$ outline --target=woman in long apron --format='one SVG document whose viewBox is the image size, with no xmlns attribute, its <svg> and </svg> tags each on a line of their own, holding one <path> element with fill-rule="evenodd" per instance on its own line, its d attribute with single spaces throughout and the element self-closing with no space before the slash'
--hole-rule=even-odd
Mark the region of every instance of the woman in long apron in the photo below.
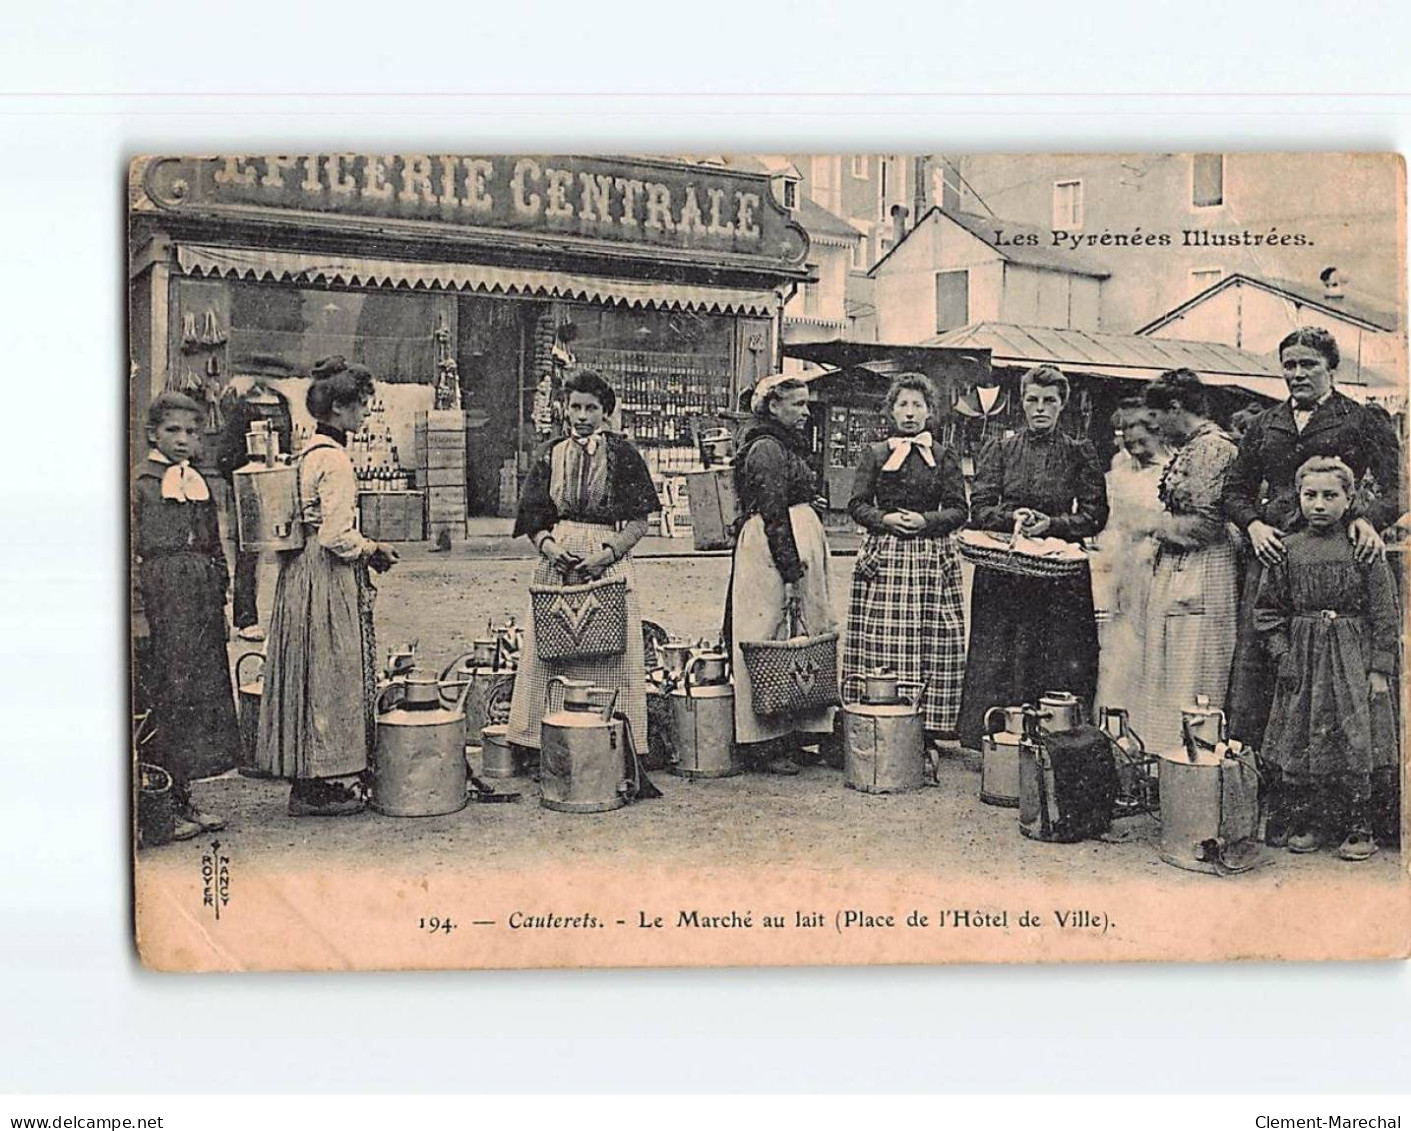
<svg viewBox="0 0 1411 1131">
<path fill-rule="evenodd" d="M 627 716 L 637 748 L 644 751 L 647 734 L 645 666 L 638 585 L 630 552 L 647 531 L 647 519 L 660 505 L 648 468 L 637 450 L 623 436 L 603 429 L 616 404 L 616 393 L 597 373 L 579 370 L 565 382 L 566 411 L 571 433 L 547 445 L 537 455 L 523 490 L 514 533 L 529 537 L 541 557 L 533 576 L 534 585 L 562 584 L 570 574 L 575 581 L 622 577 L 626 582 L 626 649 L 622 654 L 550 661 L 538 657 L 533 614 L 527 616 L 511 707 L 508 740 L 516 746 L 538 752 L 550 680 L 556 676 L 585 680 L 618 693 L 616 709 Z"/>
<path fill-rule="evenodd" d="M 725 627 L 736 678 L 735 701 L 736 740 L 741 759 L 768 773 L 796 775 L 799 738 L 816 743 L 833 732 L 833 707 L 767 716 L 755 712 L 751 683 L 739 644 L 788 636 L 786 609 L 792 611 L 812 636 L 835 630 L 829 595 L 829 552 L 823 526 L 812 505 L 817 497 L 817 481 L 807 461 L 808 390 L 802 381 L 780 374 L 760 380 L 754 391 L 751 406 L 755 419 L 745 435 L 736 463 L 736 489 L 743 521 L 735 547 Z"/>
<path fill-rule="evenodd" d="M 365 538 L 356 528 L 357 488 L 353 465 L 346 451 L 347 436 L 362 427 L 374 389 L 371 372 L 334 356 L 317 362 L 306 398 L 307 408 L 317 423 L 316 432 L 297 458 L 305 547 L 282 554 L 270 624 L 256 755 L 258 766 L 275 776 L 293 779 L 288 808 L 293 816 L 334 816 L 360 811 L 366 802 L 363 782 L 375 745 L 376 649 L 372 614 L 375 592 L 368 570 L 385 571 L 397 558 L 394 548 Z"/>
<path fill-rule="evenodd" d="M 1054 578 L 1021 576 L 982 567 L 976 569 L 971 600 L 971 627 L 959 726 L 962 747 L 979 750 L 985 714 L 991 707 L 1025 703 L 1050 690 L 1069 691 L 1089 706 L 1096 690 L 1099 652 L 1090 570 L 1086 565 L 1076 574 Z M 981 455 L 971 495 L 971 522 L 975 528 L 1009 534 L 1019 522 L 1023 534 L 1033 538 L 1053 537 L 1077 543 L 1098 533 L 1107 522 L 1108 504 L 1103 473 L 1091 443 L 1064 435 L 1057 426 L 1070 389 L 1065 375 L 1050 365 L 1030 369 L 1021 381 L 1021 402 L 1027 425 L 1017 434 L 990 442 Z"/>
<path fill-rule="evenodd" d="M 1165 373 L 1146 390 L 1146 402 L 1175 452 L 1159 484 L 1163 512 L 1152 533 L 1157 545 L 1143 634 L 1140 689 L 1131 707 L 1131 723 L 1151 751 L 1177 750 L 1182 746 L 1181 709 L 1204 695 L 1216 709 L 1224 705 L 1238 622 L 1238 564 L 1236 548 L 1228 533 L 1221 506 L 1225 485 L 1238 451 L 1234 441 L 1209 419 L 1209 396 L 1196 373 L 1183 369 Z"/>
<path fill-rule="evenodd" d="M 886 397 L 894 435 L 864 451 L 855 478 L 849 513 L 867 531 L 854 568 L 843 668 L 844 678 L 878 668 L 892 669 L 901 679 L 924 684 L 922 712 L 925 731 L 932 743 L 954 735 L 964 675 L 965 633 L 961 568 L 952 533 L 966 523 L 969 514 L 960 462 L 950 447 L 934 442 L 926 424 L 934 418 L 935 388 L 927 377 L 916 372 L 896 376 Z"/>
</svg>

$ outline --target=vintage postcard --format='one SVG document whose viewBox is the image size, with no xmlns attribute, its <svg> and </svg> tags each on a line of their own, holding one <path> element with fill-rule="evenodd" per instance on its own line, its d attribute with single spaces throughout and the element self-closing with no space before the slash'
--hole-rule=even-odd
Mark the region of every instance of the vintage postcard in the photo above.
<svg viewBox="0 0 1411 1131">
<path fill-rule="evenodd" d="M 325 153 L 139 157 L 128 169 L 133 830 L 136 941 L 144 963 L 167 971 L 1394 958 L 1411 951 L 1411 886 L 1402 852 L 1407 363 L 1405 162 L 1398 154 L 1256 153 L 593 156 Z"/>
</svg>

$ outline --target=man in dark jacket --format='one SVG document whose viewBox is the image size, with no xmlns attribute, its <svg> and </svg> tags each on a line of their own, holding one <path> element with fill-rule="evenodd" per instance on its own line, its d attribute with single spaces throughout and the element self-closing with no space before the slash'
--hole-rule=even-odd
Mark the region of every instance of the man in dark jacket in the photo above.
<svg viewBox="0 0 1411 1131">
<path fill-rule="evenodd" d="M 217 468 L 233 487 L 233 472 L 248 462 L 246 435 L 254 422 L 264 420 L 278 437 L 280 452 L 289 454 L 292 449 L 292 418 L 287 398 L 265 383 L 263 377 L 255 377 L 251 386 L 243 395 L 234 395 L 224 408 L 225 422 L 217 455 Z M 263 641 L 264 633 L 258 624 L 257 599 L 257 573 L 259 553 L 240 551 L 237 544 L 233 600 L 233 622 L 240 638 L 249 641 Z M 229 531 L 233 538 L 237 537 L 233 515 Z"/>
<path fill-rule="evenodd" d="M 1288 335 L 1278 349 L 1291 397 L 1265 410 L 1247 428 L 1223 493 L 1225 515 L 1248 536 L 1252 551 L 1242 596 L 1239 639 L 1234 660 L 1227 708 L 1232 736 L 1258 747 L 1262 741 L 1274 690 L 1263 649 L 1253 633 L 1253 607 L 1263 569 L 1283 559 L 1283 538 L 1303 524 L 1294 479 L 1299 466 L 1314 456 L 1337 456 L 1351 468 L 1358 481 L 1355 518 L 1348 529 L 1358 557 L 1366 561 L 1385 551 L 1378 531 L 1394 524 L 1403 510 L 1401 441 L 1391 417 L 1381 408 L 1358 404 L 1332 387 L 1333 374 L 1339 363 L 1338 346 L 1327 330 L 1305 326 Z"/>
</svg>

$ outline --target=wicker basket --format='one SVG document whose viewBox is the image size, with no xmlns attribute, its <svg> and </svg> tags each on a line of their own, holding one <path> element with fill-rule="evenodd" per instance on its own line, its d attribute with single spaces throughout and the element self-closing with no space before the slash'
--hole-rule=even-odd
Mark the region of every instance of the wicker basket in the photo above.
<svg viewBox="0 0 1411 1131">
<path fill-rule="evenodd" d="M 796 621 L 794 627 L 800 633 L 789 638 L 740 643 L 744 663 L 750 678 L 753 710 L 761 716 L 805 713 L 836 705 L 838 700 L 837 646 L 839 637 L 836 632 L 809 636 L 801 622 Z M 789 617 L 779 625 L 782 630 Z"/>
<path fill-rule="evenodd" d="M 1044 579 L 1054 579 L 1078 574 L 1087 567 L 1087 556 L 1079 547 L 1073 546 L 1071 551 L 1058 554 L 1035 554 L 1016 547 L 1001 537 L 984 531 L 964 530 L 955 536 L 961 555 L 977 566 L 1015 575 Z"/>
<path fill-rule="evenodd" d="M 621 578 L 605 578 L 581 584 L 549 585 L 530 585 L 536 652 L 540 660 L 558 661 L 598 656 L 620 655 L 627 650 L 627 617 L 626 580 Z"/>
</svg>

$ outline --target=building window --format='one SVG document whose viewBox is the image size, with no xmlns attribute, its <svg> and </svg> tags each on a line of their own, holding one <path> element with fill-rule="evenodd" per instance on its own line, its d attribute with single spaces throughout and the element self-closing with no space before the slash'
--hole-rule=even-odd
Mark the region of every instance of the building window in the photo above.
<svg viewBox="0 0 1411 1131">
<path fill-rule="evenodd" d="M 820 281 L 811 281 L 803 283 L 803 313 L 805 317 L 816 317 L 819 311 L 820 299 Z M 819 269 L 817 264 L 807 264 L 806 269 L 810 275 L 818 276 Z"/>
<path fill-rule="evenodd" d="M 939 272 L 936 276 L 936 332 L 942 333 L 965 326 L 969 321 L 968 294 L 968 271 Z"/>
<path fill-rule="evenodd" d="M 1191 160 L 1191 206 L 1198 208 L 1217 207 L 1224 204 L 1224 154 L 1195 154 Z"/>
<path fill-rule="evenodd" d="M 851 159 L 851 173 L 854 178 L 865 179 L 869 176 L 869 156 L 864 154 L 854 154 Z"/>
<path fill-rule="evenodd" d="M 878 213 L 879 219 L 884 220 L 888 219 L 887 206 L 889 178 L 889 161 L 883 156 L 879 161 L 878 194 Z"/>
<path fill-rule="evenodd" d="M 842 159 L 827 155 L 813 156 L 811 193 L 812 199 L 821 206 L 836 212 L 839 208 L 840 186 L 838 182 L 841 176 L 840 166 L 836 177 L 834 162 Z"/>
<path fill-rule="evenodd" d="M 1213 268 L 1191 269 L 1190 274 L 1190 291 L 1192 295 L 1200 293 L 1222 280 L 1224 276 L 1223 268 Z"/>
<path fill-rule="evenodd" d="M 783 203 L 786 208 L 792 210 L 797 208 L 797 183 L 791 180 L 785 179 L 782 186 Z"/>
<path fill-rule="evenodd" d="M 851 250 L 851 268 L 856 271 L 864 271 L 868 269 L 867 254 L 867 240 L 866 236 L 861 236 L 854 244 Z"/>
<path fill-rule="evenodd" d="M 1083 227 L 1083 184 L 1081 180 L 1055 181 L 1053 195 L 1053 229 L 1066 231 L 1079 230 Z"/>
</svg>

